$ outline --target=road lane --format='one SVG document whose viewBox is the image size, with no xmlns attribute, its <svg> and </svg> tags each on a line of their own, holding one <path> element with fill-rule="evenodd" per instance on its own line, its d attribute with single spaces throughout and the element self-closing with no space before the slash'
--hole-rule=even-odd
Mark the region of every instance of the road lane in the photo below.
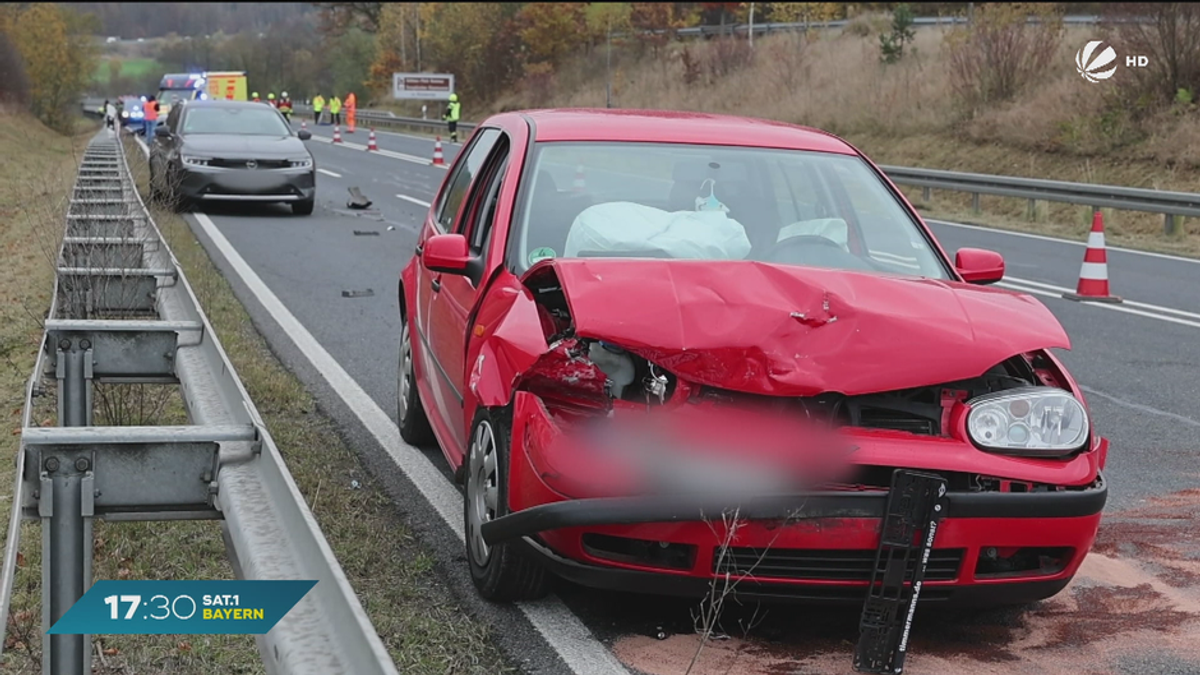
<svg viewBox="0 0 1200 675">
<path fill-rule="evenodd" d="M 395 279 L 412 252 L 416 226 L 445 174 L 443 170 L 318 142 L 312 145 L 319 165 L 344 175 L 342 181 L 319 179 L 317 212 L 308 218 L 262 213 L 250 217 L 212 212 L 213 221 L 281 301 L 381 408 L 391 413 L 395 401 L 394 364 L 398 318 L 395 314 Z M 1150 504 L 1159 496 L 1196 485 L 1198 445 L 1194 425 L 1200 350 L 1197 329 L 1039 295 L 1066 326 L 1075 348 L 1061 354 L 1074 375 L 1091 392 L 1088 397 L 1100 430 L 1112 440 L 1109 471 L 1112 494 L 1110 514 Z M 1012 658 L 1010 672 L 1031 672 L 1059 664 L 1068 652 L 1082 663 L 1089 659 L 1108 664 L 1100 646 L 1088 641 L 1041 651 L 1014 649 L 1020 634 L 1045 628 L 1053 620 L 1035 612 L 942 616 L 919 611 L 910 672 L 957 672 L 999 658 Z M 691 604 L 619 594 L 605 594 L 567 587 L 560 592 L 565 602 L 627 662 L 653 673 L 692 644 Z M 833 613 L 829 621 L 814 622 L 808 613 L 774 610 L 768 621 L 733 613 L 729 616 L 758 622 L 746 649 L 771 651 L 763 639 L 782 642 L 787 657 L 774 654 L 777 663 L 789 662 L 799 655 L 841 668 L 819 672 L 849 672 L 849 652 L 838 640 L 854 638 L 856 611 Z M 1138 651 L 1131 627 L 1109 629 L 1107 651 L 1123 644 L 1122 673 L 1196 672 L 1200 667 L 1192 654 L 1171 655 L 1165 640 L 1141 639 L 1147 649 Z M 1013 260 L 1041 261 L 1077 270 L 1082 248 L 1068 245 L 1046 247 L 1047 242 L 1012 243 L 1004 232 L 972 241 L 943 226 L 947 249 L 987 242 Z M 381 224 L 407 223 L 377 236 L 354 237 L 353 232 L 374 217 L 344 209 L 345 185 L 359 184 L 376 203 Z M 1141 568 L 1123 558 L 1093 555 L 1082 578 L 1088 583 L 1136 580 Z M 340 289 L 365 286 L 377 291 L 372 298 L 341 299 Z M 1179 275 L 1195 268 L 1189 283 L 1200 281 L 1200 269 L 1190 263 L 1162 260 L 1156 264 L 1179 265 Z M 1067 286 L 1061 276 L 1045 275 L 1030 267 L 1024 277 Z M 513 616 L 487 606 L 480 611 L 507 628 Z M 511 648 L 538 653 L 530 637 L 508 641 Z M 448 575 L 462 578 L 463 562 L 447 556 Z M 1137 298 L 1155 302 L 1153 285 L 1138 290 Z M 468 582 L 454 585 L 469 605 L 472 593 Z M 403 510 L 421 511 L 411 498 L 397 500 Z M 1057 620 L 1072 623 L 1082 620 L 1068 611 Z M 273 347 L 286 338 L 267 329 Z M 731 640 L 714 643 L 709 649 L 718 654 Z M 396 152 L 415 153 L 414 147 L 397 145 Z M 737 624 L 729 624 L 724 632 L 736 635 Z M 741 656 L 753 663 L 762 656 Z M 1150 564 L 1144 555 L 1135 564 Z"/>
</svg>

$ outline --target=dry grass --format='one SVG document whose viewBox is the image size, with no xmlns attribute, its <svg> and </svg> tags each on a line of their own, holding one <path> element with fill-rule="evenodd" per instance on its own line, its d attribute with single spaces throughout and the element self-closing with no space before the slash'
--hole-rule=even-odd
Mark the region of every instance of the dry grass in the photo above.
<svg viewBox="0 0 1200 675">
<path fill-rule="evenodd" d="M 752 62 L 713 78 L 710 65 L 723 49 L 716 40 L 675 43 L 657 61 L 626 46 L 614 55 L 614 105 L 623 108 L 675 109 L 746 115 L 809 125 L 841 135 L 881 164 L 921 167 L 1194 192 L 1200 189 L 1193 172 L 1200 164 L 1200 119 L 1191 111 L 1164 112 L 1149 123 L 1135 125 L 1115 100 L 1116 88 L 1086 82 L 1074 72 L 1074 51 L 1096 32 L 1091 28 L 1068 26 L 1051 66 L 1012 101 L 967 115 L 958 109 L 949 84 L 948 55 L 943 43 L 950 27 L 918 27 L 912 52 L 890 67 L 879 63 L 878 25 L 874 31 L 829 29 L 756 38 Z M 937 192 L 925 211 L 933 217 L 961 217 L 980 224 L 1080 238 L 1091 222 L 1088 207 L 1041 204 L 1038 221 L 1027 221 L 1025 200 L 983 198 L 983 215 L 970 214 L 970 196 Z M 1111 245 L 1200 256 L 1200 225 L 1184 221 L 1175 237 L 1164 236 L 1162 216 L 1117 210 L 1106 221 Z M 549 105 L 603 107 L 606 101 L 603 49 L 559 69 Z M 493 104 L 489 112 L 532 106 L 533 98 L 519 90 Z M 905 191 L 919 199 L 921 190 Z"/>
</svg>

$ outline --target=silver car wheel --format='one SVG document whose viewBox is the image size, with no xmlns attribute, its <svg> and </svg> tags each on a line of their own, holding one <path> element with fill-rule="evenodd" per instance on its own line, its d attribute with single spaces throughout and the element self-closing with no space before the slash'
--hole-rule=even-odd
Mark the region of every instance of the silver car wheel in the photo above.
<svg viewBox="0 0 1200 675">
<path fill-rule="evenodd" d="M 481 526 L 495 518 L 499 499 L 499 474 L 495 439 L 492 426 L 487 420 L 482 420 L 478 425 L 472 439 L 469 451 L 469 477 L 467 485 L 468 517 L 468 528 L 467 537 L 473 561 L 480 567 L 486 566 L 490 556 L 490 548 L 483 540 Z"/>
<path fill-rule="evenodd" d="M 407 320 L 405 319 L 402 334 L 401 359 L 398 382 L 398 390 L 401 418 L 397 421 L 403 424 L 403 418 L 408 416 L 410 412 L 410 380 L 413 374 L 413 360 L 410 331 Z"/>
</svg>

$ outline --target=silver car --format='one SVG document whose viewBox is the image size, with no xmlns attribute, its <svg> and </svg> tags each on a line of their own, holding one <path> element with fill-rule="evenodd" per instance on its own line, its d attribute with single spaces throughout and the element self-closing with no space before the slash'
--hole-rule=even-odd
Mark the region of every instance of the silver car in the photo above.
<svg viewBox="0 0 1200 675">
<path fill-rule="evenodd" d="M 184 210 L 199 201 L 244 201 L 289 203 L 296 215 L 310 215 L 315 207 L 316 171 L 314 159 L 304 142 L 312 137 L 306 129 L 295 133 L 276 108 L 252 102 L 220 100 L 192 100 L 173 106 L 165 121 L 157 127 L 150 143 L 150 186 L 152 199 L 165 200 L 177 210 Z"/>
</svg>

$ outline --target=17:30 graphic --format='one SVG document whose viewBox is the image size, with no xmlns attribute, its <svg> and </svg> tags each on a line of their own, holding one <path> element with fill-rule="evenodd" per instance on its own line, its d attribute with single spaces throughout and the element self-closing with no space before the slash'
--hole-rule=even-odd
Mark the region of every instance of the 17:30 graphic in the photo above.
<svg viewBox="0 0 1200 675">
<path fill-rule="evenodd" d="M 197 612 L 197 604 L 195 599 L 188 595 L 179 595 L 172 599 L 160 594 L 152 597 L 144 603 L 141 595 L 111 595 L 104 598 L 104 603 L 111 607 L 111 620 L 122 620 L 120 606 L 124 604 L 130 605 L 122 618 L 126 620 L 135 619 L 139 608 L 148 608 L 155 611 L 142 614 L 143 619 L 163 620 L 173 617 L 179 620 L 188 620 Z"/>
</svg>

